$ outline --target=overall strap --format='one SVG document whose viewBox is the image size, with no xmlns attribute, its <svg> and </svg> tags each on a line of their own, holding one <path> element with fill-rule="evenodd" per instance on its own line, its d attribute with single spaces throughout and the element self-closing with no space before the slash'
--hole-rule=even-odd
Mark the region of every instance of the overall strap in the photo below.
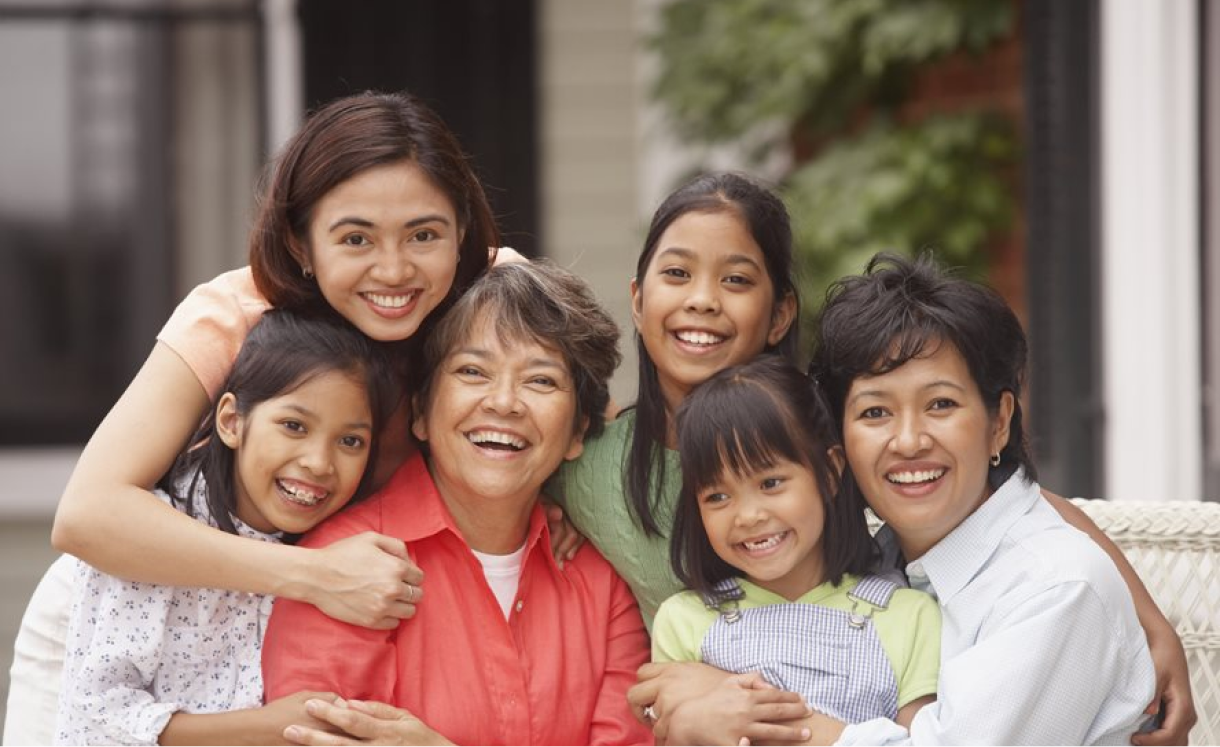
<svg viewBox="0 0 1220 747">
<path fill-rule="evenodd" d="M 891 598 L 899 586 L 896 582 L 876 575 L 868 575 L 861 579 L 852 591 L 848 592 L 847 597 L 853 601 L 852 610 L 850 614 L 849 623 L 853 628 L 862 628 L 875 611 L 886 609 Z M 868 605 L 868 609 L 861 614 L 860 607 L 861 602 Z"/>
<path fill-rule="evenodd" d="M 737 622 L 741 615 L 738 605 L 739 601 L 745 596 L 744 590 L 736 577 L 729 577 L 714 584 L 709 592 L 702 595 L 703 602 L 707 608 L 716 611 L 729 623 Z"/>
</svg>

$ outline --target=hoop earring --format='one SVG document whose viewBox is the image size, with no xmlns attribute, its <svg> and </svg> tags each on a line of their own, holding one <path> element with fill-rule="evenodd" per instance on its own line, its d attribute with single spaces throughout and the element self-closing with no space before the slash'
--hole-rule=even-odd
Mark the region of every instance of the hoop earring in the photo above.
<svg viewBox="0 0 1220 747">
<path fill-rule="evenodd" d="M 989 462 L 992 467 L 997 467 L 1001 462 L 1001 457 L 998 452 L 990 457 Z"/>
<path fill-rule="evenodd" d="M 314 272 L 310 267 L 306 266 L 302 266 L 301 271 L 303 278 L 308 279 L 312 279 L 314 276 Z"/>
</svg>

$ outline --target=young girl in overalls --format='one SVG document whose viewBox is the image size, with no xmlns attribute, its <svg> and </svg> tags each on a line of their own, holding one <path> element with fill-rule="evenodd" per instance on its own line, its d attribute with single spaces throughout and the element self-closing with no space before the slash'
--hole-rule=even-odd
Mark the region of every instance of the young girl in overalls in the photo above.
<svg viewBox="0 0 1220 747">
<path fill-rule="evenodd" d="M 653 626 L 653 661 L 698 661 L 738 674 L 757 672 L 774 687 L 802 694 L 810 707 L 851 724 L 882 716 L 907 724 L 918 709 L 936 698 L 941 617 L 934 599 L 870 572 L 876 555 L 860 502 L 837 491 L 840 451 L 830 415 L 814 384 L 779 356 L 765 356 L 715 375 L 686 398 L 675 416 L 683 484 L 670 547 L 673 569 L 688 589 L 668 599 L 660 608 Z"/>
<path fill-rule="evenodd" d="M 212 411 L 155 493 L 184 514 L 229 533 L 271 543 L 290 541 L 368 491 L 376 456 L 375 437 L 399 400 L 397 377 L 382 347 L 333 314 L 315 318 L 272 309 L 251 329 Z M 317 693 L 297 693 L 263 706 L 261 650 L 272 597 L 222 589 L 180 587 L 123 581 L 79 561 L 55 734 L 59 744 L 253 744 L 278 742 L 286 725 L 311 722 L 303 704 Z"/>
</svg>

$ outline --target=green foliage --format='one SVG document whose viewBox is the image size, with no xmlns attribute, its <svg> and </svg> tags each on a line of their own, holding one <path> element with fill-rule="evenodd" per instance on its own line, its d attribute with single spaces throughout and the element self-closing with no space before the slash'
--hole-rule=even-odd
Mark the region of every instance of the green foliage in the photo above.
<svg viewBox="0 0 1220 747">
<path fill-rule="evenodd" d="M 981 50 L 1008 32 L 1012 23 L 1012 5 L 1006 0 L 678 0 L 663 7 L 662 29 L 650 42 L 663 61 L 653 94 L 667 106 L 681 134 L 705 142 L 727 141 L 776 118 L 801 123 L 818 135 L 835 129 L 863 104 L 892 102 L 904 76 L 914 67 L 960 49 Z"/>
<path fill-rule="evenodd" d="M 1009 121 L 993 115 L 932 116 L 919 124 L 902 127 L 879 121 L 859 135 L 834 142 L 815 159 L 797 168 L 787 179 L 782 193 L 793 214 L 795 242 L 800 256 L 806 305 L 811 312 L 820 304 L 823 287 L 833 279 L 862 270 L 869 257 L 881 250 L 909 252 L 932 248 L 943 261 L 981 275 L 985 258 L 980 249 L 997 228 L 1008 224 L 1012 210 L 1008 187 L 997 174 L 1012 163 L 1014 142 Z"/>
<path fill-rule="evenodd" d="M 959 51 L 982 51 L 1012 31 L 1012 0 L 676 0 L 664 7 L 661 29 L 649 42 L 662 61 L 654 90 L 681 136 L 701 144 L 723 143 L 780 123 L 782 135 L 824 144 L 810 162 L 798 164 L 784 180 L 784 195 L 794 218 L 807 312 L 816 310 L 830 280 L 861 269 L 866 259 L 879 249 L 908 252 L 931 247 L 948 262 L 979 270 L 987 239 L 1008 226 L 1013 202 L 1006 179 L 1015 164 L 1017 143 L 1012 125 L 993 113 L 977 112 L 938 115 L 910 124 L 898 124 L 893 114 L 906 98 L 906 83 L 919 67 Z M 760 158 L 788 142 L 769 142 L 755 155 Z"/>
</svg>

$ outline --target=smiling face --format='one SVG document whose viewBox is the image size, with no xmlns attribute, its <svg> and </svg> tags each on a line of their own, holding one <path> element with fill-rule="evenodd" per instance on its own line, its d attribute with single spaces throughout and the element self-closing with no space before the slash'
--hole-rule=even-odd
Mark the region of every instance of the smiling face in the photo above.
<svg viewBox="0 0 1220 747">
<path fill-rule="evenodd" d="M 479 317 L 466 336 L 439 363 L 429 400 L 412 428 L 416 436 L 429 444 L 431 472 L 442 497 L 453 510 L 454 501 L 468 509 L 493 502 L 517 508 L 529 507 L 537 500 L 543 483 L 565 459 L 573 459 L 581 453 L 583 429 L 576 425 L 577 402 L 571 373 L 562 355 L 531 340 L 501 340 L 487 317 Z"/>
<path fill-rule="evenodd" d="M 322 198 L 314 208 L 309 227 L 309 247 L 306 264 L 315 273 L 321 293 L 332 307 L 370 338 L 381 341 L 404 340 L 415 333 L 424 319 L 447 297 L 454 280 L 462 234 L 452 202 L 414 162 L 406 161 L 370 168 L 339 184 Z"/>
<path fill-rule="evenodd" d="M 233 394 L 225 393 L 217 404 L 217 432 L 224 444 L 235 450 L 236 516 L 258 531 L 304 533 L 344 506 L 357 490 L 367 463 L 372 432 L 372 414 L 361 378 L 345 372 L 329 371 L 309 379 L 292 390 L 254 405 L 245 415 L 238 414 Z"/>
<path fill-rule="evenodd" d="M 957 527 L 991 494 L 987 481 L 990 455 L 1000 452 L 1007 443 L 1014 402 L 1012 393 L 1003 393 L 996 413 L 990 413 L 963 357 L 951 342 L 932 342 L 922 357 L 916 357 L 886 374 L 856 378 L 848 391 L 844 413 L 844 445 L 849 465 L 869 505 L 897 534 L 907 560 L 918 558 Z"/>
<path fill-rule="evenodd" d="M 722 369 L 751 360 L 769 345 L 778 344 L 791 324 L 796 302 L 789 296 L 776 303 L 774 284 L 767 272 L 763 253 L 736 211 L 729 209 L 712 212 L 690 212 L 676 219 L 661 236 L 643 277 L 631 281 L 633 321 L 656 368 L 662 393 L 672 409 L 694 388 Z"/>
<path fill-rule="evenodd" d="M 780 459 L 771 467 L 739 475 L 727 471 L 716 482 L 699 492 L 698 499 L 702 521 L 712 548 L 722 560 L 741 571 L 751 582 L 793 601 L 824 581 L 822 539 L 825 517 L 823 502 L 812 470 L 802 464 Z"/>
</svg>

